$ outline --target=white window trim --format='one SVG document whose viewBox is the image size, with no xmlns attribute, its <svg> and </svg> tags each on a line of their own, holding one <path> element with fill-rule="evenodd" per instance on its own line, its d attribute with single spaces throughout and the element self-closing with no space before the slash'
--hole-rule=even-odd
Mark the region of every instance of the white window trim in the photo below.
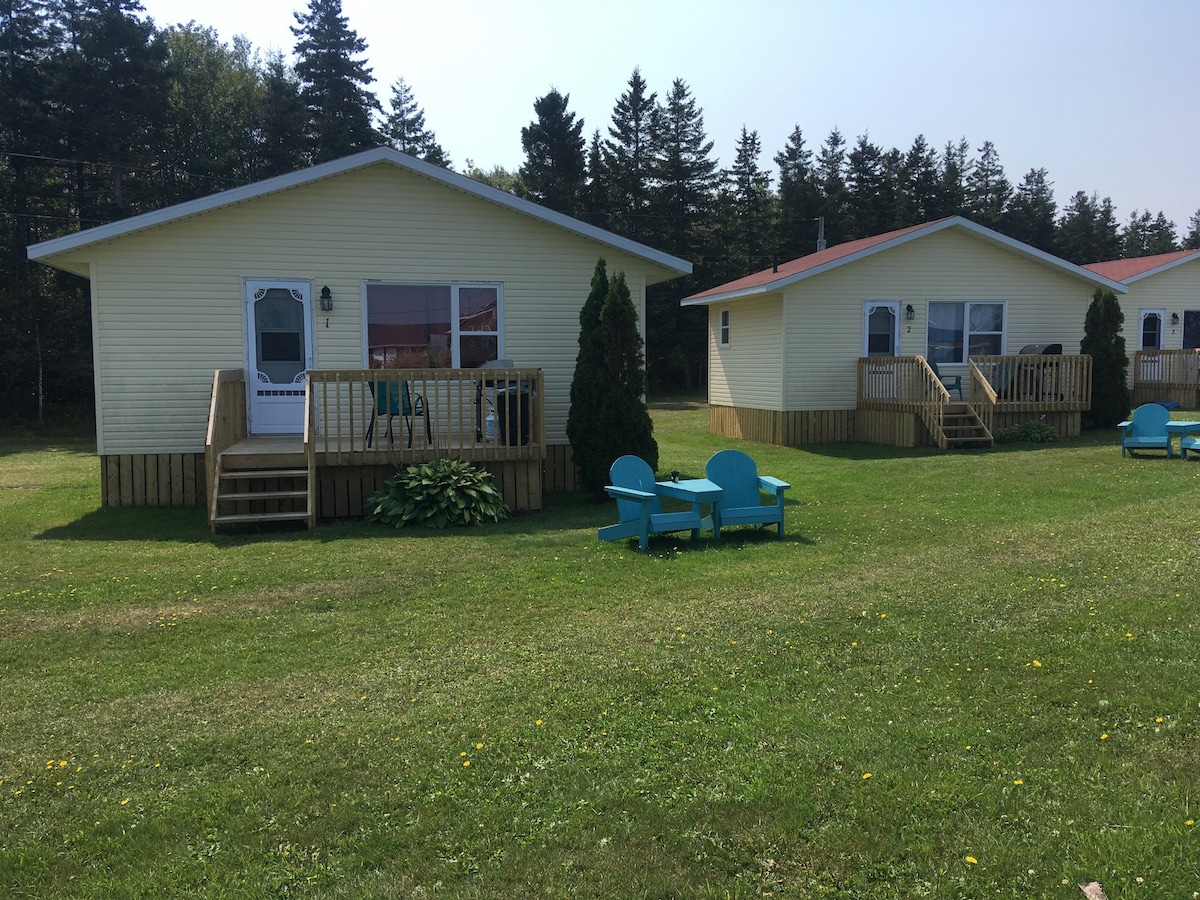
<svg viewBox="0 0 1200 900">
<path fill-rule="evenodd" d="M 1160 350 L 1164 348 L 1166 317 L 1165 309 L 1153 308 L 1147 308 L 1139 310 L 1139 326 L 1137 346 L 1137 350 Z M 1158 346 L 1153 348 L 1146 348 L 1142 347 L 1142 342 L 1145 325 L 1145 320 L 1150 316 L 1157 316 L 1159 324 L 1158 331 Z"/>
<path fill-rule="evenodd" d="M 1008 316 L 1006 300 L 994 299 L 961 300 L 957 299 L 932 299 L 927 301 L 925 355 L 927 359 L 932 358 L 929 352 L 929 329 L 932 316 L 931 306 L 936 303 L 953 304 L 962 304 L 964 308 L 962 343 L 964 358 L 954 361 L 939 361 L 939 365 L 965 365 L 970 355 L 970 311 L 972 306 L 981 305 L 1002 305 L 1002 326 L 1000 332 L 1000 342 L 999 355 L 1006 354 Z M 994 332 L 978 332 L 991 335 Z"/>
<path fill-rule="evenodd" d="M 730 347 L 731 328 L 730 323 L 731 314 L 729 308 L 723 308 L 718 311 L 717 346 L 720 348 L 726 348 Z"/>
<path fill-rule="evenodd" d="M 460 342 L 459 291 L 463 288 L 494 288 L 497 292 L 497 341 L 497 359 L 505 359 L 504 334 L 504 288 L 502 282 L 389 279 L 363 279 L 361 287 L 362 349 L 365 369 L 370 367 L 368 336 L 368 302 L 367 293 L 369 285 L 389 285 L 419 287 L 432 286 L 448 286 L 451 290 L 451 368 L 461 368 Z M 477 331 L 468 333 L 469 335 L 489 336 L 494 333 Z"/>
<path fill-rule="evenodd" d="M 890 309 L 893 314 L 893 355 L 899 355 L 900 345 L 900 325 L 901 305 L 899 301 L 873 300 L 875 301 L 865 301 L 863 307 L 862 334 L 862 354 L 864 358 L 869 356 L 869 326 L 870 316 L 873 311 L 880 308 Z"/>
</svg>

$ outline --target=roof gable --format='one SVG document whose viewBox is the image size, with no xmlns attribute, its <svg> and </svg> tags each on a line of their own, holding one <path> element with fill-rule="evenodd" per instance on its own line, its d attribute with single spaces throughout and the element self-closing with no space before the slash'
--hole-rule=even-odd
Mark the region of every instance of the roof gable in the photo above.
<svg viewBox="0 0 1200 900">
<path fill-rule="evenodd" d="M 947 218 L 837 245 L 780 265 L 704 291 L 684 299 L 682 305 L 703 305 L 778 291 L 800 281 L 860 260 L 891 248 L 952 228 L 960 229 L 985 239 L 1010 251 L 1027 257 L 1093 284 L 1100 284 L 1121 293 L 1127 292 L 1124 286 L 1099 273 L 1092 272 L 958 216 Z"/>
<path fill-rule="evenodd" d="M 1143 257 L 1139 257 L 1087 264 L 1083 268 L 1110 279 L 1127 284 L 1175 267 L 1193 260 L 1200 260 L 1200 249 L 1192 249 Z"/>
<path fill-rule="evenodd" d="M 493 204 L 650 262 L 682 275 L 692 273 L 692 265 L 687 261 L 580 221 L 462 175 L 417 159 L 388 147 L 381 147 L 244 186 L 28 246 L 29 259 L 53 263 L 53 257 L 189 218 L 375 165 L 390 165 L 479 198 Z"/>
</svg>

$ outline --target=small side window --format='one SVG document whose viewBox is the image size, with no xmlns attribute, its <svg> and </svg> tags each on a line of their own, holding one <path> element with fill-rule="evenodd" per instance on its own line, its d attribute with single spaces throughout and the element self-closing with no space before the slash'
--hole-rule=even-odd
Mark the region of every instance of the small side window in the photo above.
<svg viewBox="0 0 1200 900">
<path fill-rule="evenodd" d="M 723 348 L 730 346 L 730 311 L 727 309 L 722 309 L 719 314 L 718 346 Z"/>
</svg>

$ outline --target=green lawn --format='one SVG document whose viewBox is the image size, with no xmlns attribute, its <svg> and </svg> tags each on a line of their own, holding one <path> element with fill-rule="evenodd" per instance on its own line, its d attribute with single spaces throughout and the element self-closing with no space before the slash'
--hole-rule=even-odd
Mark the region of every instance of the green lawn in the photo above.
<svg viewBox="0 0 1200 900">
<path fill-rule="evenodd" d="M 650 551 L 596 541 L 595 528 L 614 521 L 615 505 L 552 495 L 545 513 L 471 531 L 404 533 L 357 524 L 209 537 L 202 510 L 99 510 L 98 464 L 86 443 L 0 439 L 0 897 L 219 897 L 1081 897 L 1076 882 L 1102 881 L 1110 898 L 1192 897 L 1200 878 L 1200 461 L 1120 458 L 1115 431 L 1059 445 L 948 453 L 850 445 L 796 450 L 747 444 L 763 471 L 791 481 L 786 538 L 734 529 L 721 541 L 654 538 Z M 706 434 L 707 412 L 681 404 L 654 410 L 663 468 L 698 476 L 712 451 L 739 444 Z"/>
</svg>

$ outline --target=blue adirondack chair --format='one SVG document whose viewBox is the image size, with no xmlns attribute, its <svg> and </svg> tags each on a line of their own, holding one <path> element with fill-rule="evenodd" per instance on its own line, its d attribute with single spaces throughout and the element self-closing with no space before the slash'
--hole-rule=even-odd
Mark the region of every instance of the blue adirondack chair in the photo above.
<svg viewBox="0 0 1200 900">
<path fill-rule="evenodd" d="M 1124 457 L 1127 449 L 1132 456 L 1134 450 L 1155 449 L 1165 449 L 1168 458 L 1172 457 L 1172 449 L 1166 426 L 1170 419 L 1170 411 L 1156 403 L 1148 403 L 1138 407 L 1133 413 L 1131 420 L 1120 423 L 1118 427 L 1122 429 L 1121 453 Z"/>
<path fill-rule="evenodd" d="M 636 456 L 626 455 L 617 459 L 610 468 L 610 484 L 604 490 L 617 501 L 619 523 L 598 529 L 598 538 L 609 542 L 637 536 L 641 550 L 647 549 L 649 535 L 690 530 L 694 539 L 701 529 L 711 529 L 714 523 L 711 516 L 702 517 L 693 510 L 665 513 L 662 509 L 653 471 L 645 461 Z"/>
<path fill-rule="evenodd" d="M 791 486 L 787 483 L 769 476 L 759 476 L 754 460 L 740 450 L 726 449 L 714 454 L 706 464 L 706 478 L 722 487 L 723 497 L 713 511 L 714 535 L 719 538 L 721 528 L 731 525 L 749 524 L 758 525 L 777 524 L 779 537 L 784 535 L 784 491 Z M 763 505 L 760 492 L 774 495 L 774 503 Z"/>
<path fill-rule="evenodd" d="M 940 373 L 937 363 L 929 360 L 929 364 L 934 374 L 942 383 L 948 391 L 952 390 L 957 391 L 959 400 L 963 400 L 962 381 L 962 375 L 944 376 Z"/>
</svg>

